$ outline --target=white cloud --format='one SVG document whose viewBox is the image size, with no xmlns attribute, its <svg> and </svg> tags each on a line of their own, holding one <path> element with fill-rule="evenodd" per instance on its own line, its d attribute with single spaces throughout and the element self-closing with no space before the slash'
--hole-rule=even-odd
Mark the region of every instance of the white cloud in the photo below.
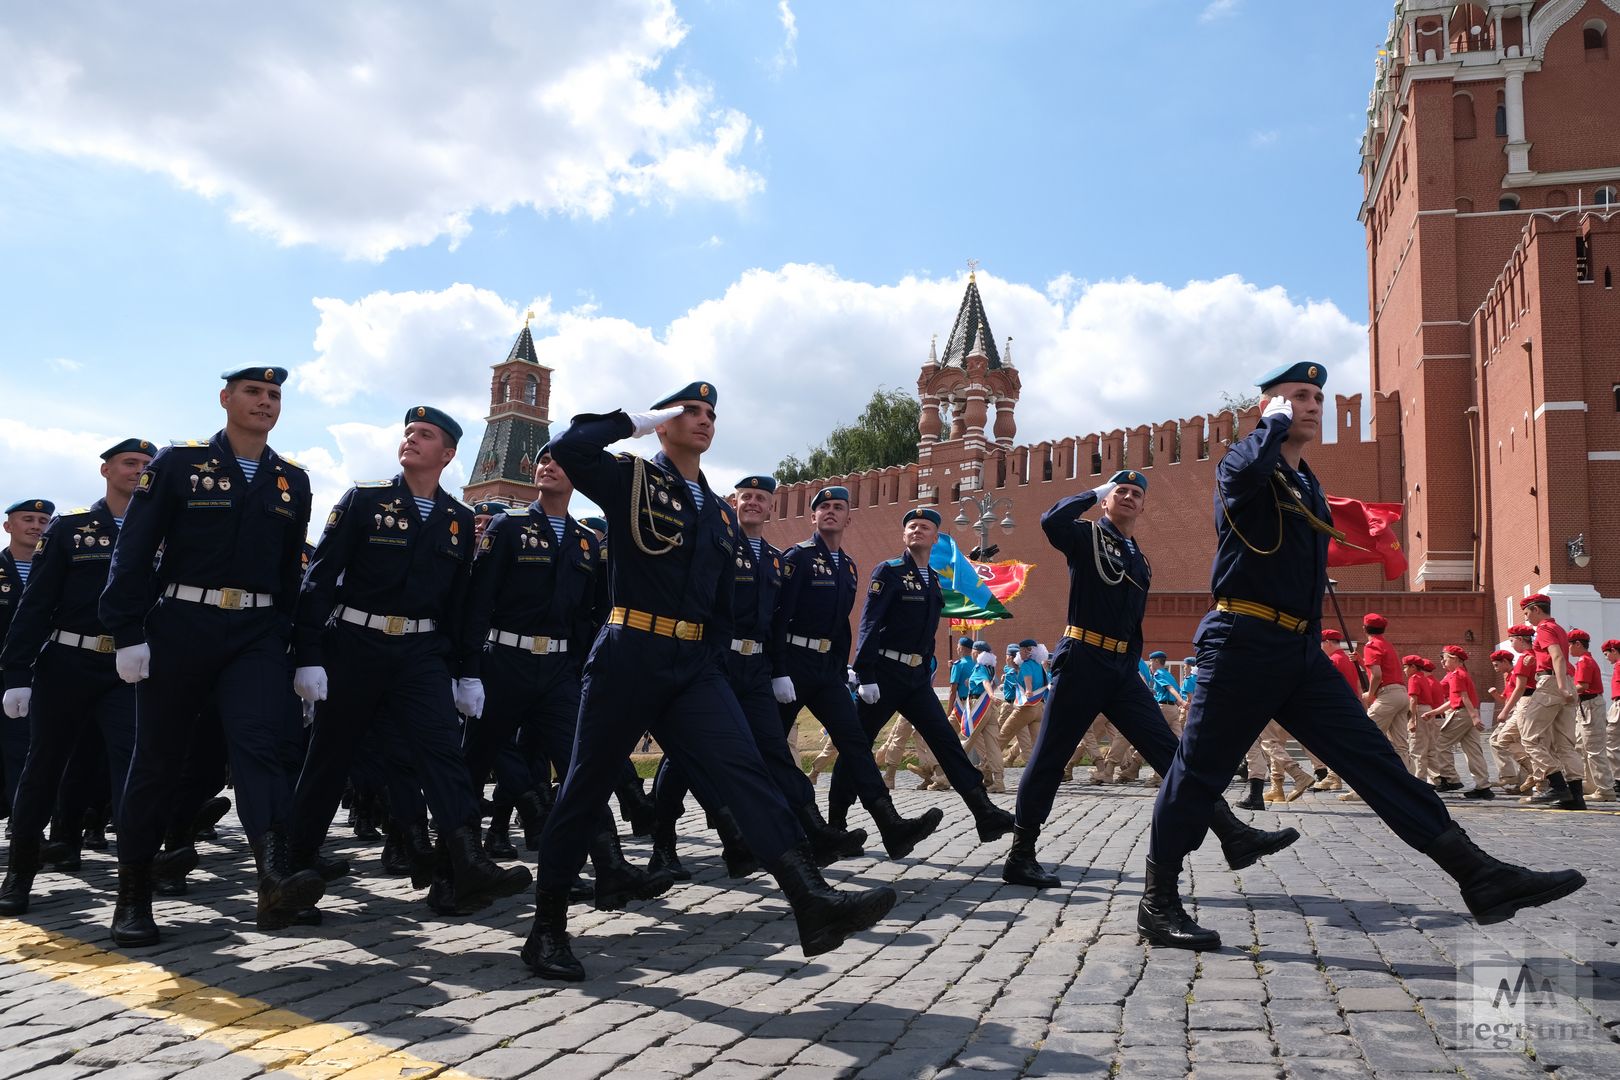
<svg viewBox="0 0 1620 1080">
<path fill-rule="evenodd" d="M 308 471 L 312 487 L 311 541 L 317 540 L 329 510 L 355 482 L 390 478 L 399 472 L 397 451 L 401 437 L 401 426 L 397 424 L 375 425 L 357 422 L 346 422 L 331 426 L 327 429 L 336 445 L 336 453 L 329 446 L 314 446 L 291 455 Z M 463 440 L 458 457 L 445 469 L 440 486 L 458 498 L 467 478 L 467 461 L 476 450 L 476 437 L 480 430 L 476 428 Z"/>
<path fill-rule="evenodd" d="M 702 302 L 664 328 L 644 327 L 591 308 L 557 312 L 543 299 L 534 303 L 537 356 L 553 370 L 552 417 L 558 423 L 577 413 L 647 405 L 663 392 L 698 378 L 714 381 L 721 395 L 719 436 L 707 466 L 716 483 L 765 468 L 822 440 L 835 423 L 852 420 L 879 385 L 913 390 L 932 335 L 947 337 L 962 297 L 965 280 L 908 277 L 890 285 L 847 280 L 828 266 L 793 264 L 746 272 L 719 297 Z M 1220 407 L 1220 392 L 1248 393 L 1255 376 L 1287 359 L 1316 358 L 1333 371 L 1330 393 L 1367 391 L 1366 329 L 1329 303 L 1295 300 L 1282 287 L 1262 287 L 1233 276 L 1175 286 L 1134 281 L 1078 282 L 1067 274 L 1043 286 L 1003 281 L 980 270 L 978 283 L 997 342 L 1016 337 L 1014 361 L 1025 385 L 1017 416 L 1019 442 L 1036 442 L 1206 413 Z M 462 404 L 460 416 L 482 416 L 488 399 L 487 364 L 505 355 L 523 307 L 463 284 L 437 293 L 376 294 L 350 304 L 320 300 L 319 357 L 296 372 L 299 383 L 330 402 L 364 398 L 371 387 L 396 398 L 404 386 Z M 352 471 L 362 452 L 357 444 L 343 446 L 344 467 Z M 471 423 L 466 442 L 474 444 L 482 429 Z"/>
<path fill-rule="evenodd" d="M 1248 140 L 1249 144 L 1252 148 L 1261 149 L 1274 145 L 1280 139 L 1280 133 L 1275 130 L 1262 130 L 1251 133 Z"/>
<path fill-rule="evenodd" d="M 778 0 L 778 17 L 784 33 L 784 40 L 773 60 L 774 69 L 778 74 L 797 65 L 796 44 L 798 32 L 796 16 L 790 5 L 790 0 Z"/>
<path fill-rule="evenodd" d="M 1200 13 L 1199 20 L 1205 24 L 1235 15 L 1242 0 L 1211 0 Z"/>
<path fill-rule="evenodd" d="M 82 362 L 66 357 L 51 357 L 46 360 L 49 365 L 58 371 L 66 373 L 73 373 L 82 370 L 84 366 Z"/>
<path fill-rule="evenodd" d="M 152 6 L 88 1 L 17 7 L 0 27 L 0 143 L 163 173 L 188 190 L 226 202 L 234 219 L 285 244 L 318 243 L 364 259 L 466 233 L 474 211 L 506 212 L 516 207 L 601 218 L 623 201 L 742 200 L 762 187 L 762 180 L 739 159 L 756 128 L 745 114 L 719 104 L 703 80 L 683 72 L 658 80 L 659 66 L 687 33 L 670 0 L 612 0 L 584 5 L 493 0 L 484 5 L 335 5 L 306 0 L 260 6 L 206 5 L 155 12 Z"/>
<path fill-rule="evenodd" d="M 100 453 L 124 437 L 101 432 L 38 426 L 19 420 L 0 417 L 0 459 L 5 462 L 4 478 L 0 485 L 0 508 L 23 498 L 40 497 L 54 501 L 61 510 L 89 504 L 104 494 L 106 484 L 98 474 Z"/>
</svg>

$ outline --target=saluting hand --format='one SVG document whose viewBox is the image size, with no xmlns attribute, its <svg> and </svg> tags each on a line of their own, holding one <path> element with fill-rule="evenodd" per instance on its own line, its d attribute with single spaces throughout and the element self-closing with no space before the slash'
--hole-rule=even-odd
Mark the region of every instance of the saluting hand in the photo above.
<svg viewBox="0 0 1620 1080">
<path fill-rule="evenodd" d="M 130 684 L 135 684 L 150 676 L 150 649 L 148 644 L 142 643 L 117 649 L 115 655 L 115 667 L 120 679 Z"/>
<path fill-rule="evenodd" d="M 640 437 L 654 432 L 658 426 L 683 414 L 684 406 L 671 406 L 666 408 L 649 412 L 632 412 L 627 414 L 634 425 L 633 437 Z"/>
<path fill-rule="evenodd" d="M 1289 399 L 1282 397 L 1271 397 L 1264 402 L 1261 416 L 1262 420 L 1279 415 L 1285 416 L 1291 419 L 1293 415 L 1292 405 Z"/>
</svg>

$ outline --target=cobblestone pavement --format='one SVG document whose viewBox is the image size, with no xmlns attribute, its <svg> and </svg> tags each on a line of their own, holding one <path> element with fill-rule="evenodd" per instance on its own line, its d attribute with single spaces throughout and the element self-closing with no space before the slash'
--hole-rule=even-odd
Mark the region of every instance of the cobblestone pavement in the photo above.
<svg viewBox="0 0 1620 1080">
<path fill-rule="evenodd" d="M 907 861 L 852 860 L 829 871 L 830 881 L 894 884 L 903 899 L 878 929 L 810 962 L 799 956 L 787 906 L 762 877 L 728 882 L 707 834 L 682 846 L 696 880 L 628 913 L 573 910 L 572 930 L 591 980 L 566 987 L 532 979 L 515 956 L 529 924 L 530 903 L 510 900 L 473 920 L 437 920 L 403 881 L 374 877 L 377 851 L 344 838 L 335 848 L 358 858 L 359 875 L 331 887 L 324 926 L 265 936 L 252 930 L 251 862 L 229 817 L 186 898 L 158 901 L 163 945 L 122 954 L 106 950 L 114 863 L 105 853 L 87 853 L 83 875 L 41 874 L 32 912 L 0 925 L 0 1079 L 310 1077 L 819 1077 L 1034 1076 L 1390 1078 L 1439 1073 L 1480 1077 L 1620 1077 L 1620 958 L 1616 954 L 1620 815 L 1538 812 L 1504 804 L 1455 804 L 1458 817 L 1488 851 L 1547 867 L 1577 865 L 1592 882 L 1574 897 L 1493 928 L 1469 923 L 1449 878 L 1402 846 L 1367 809 L 1318 794 L 1258 818 L 1297 826 L 1305 836 L 1293 849 L 1234 874 L 1210 844 L 1191 858 L 1183 883 L 1196 898 L 1195 917 L 1221 932 L 1226 947 L 1209 955 L 1143 949 L 1133 932 L 1153 793 L 1139 788 L 1066 786 L 1040 845 L 1043 861 L 1060 866 L 1065 887 L 1037 895 L 998 880 L 1005 841 L 981 845 L 955 796 L 904 789 L 896 797 L 905 813 L 940 804 L 947 824 Z M 1459 966 L 1499 1001 L 1504 1027 L 1480 1028 L 1482 1013 Z M 1533 1024 L 1527 1044 L 1512 1022 Z"/>
</svg>

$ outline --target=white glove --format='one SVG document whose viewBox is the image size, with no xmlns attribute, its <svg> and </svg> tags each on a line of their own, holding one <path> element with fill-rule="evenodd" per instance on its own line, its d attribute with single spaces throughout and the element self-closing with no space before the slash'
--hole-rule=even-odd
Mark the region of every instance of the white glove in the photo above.
<svg viewBox="0 0 1620 1080">
<path fill-rule="evenodd" d="M 880 687 L 876 684 L 867 683 L 859 685 L 858 696 L 862 702 L 868 704 L 874 704 L 879 700 L 880 694 Z"/>
<path fill-rule="evenodd" d="M 3 710 L 6 717 L 13 719 L 21 719 L 28 715 L 32 689 L 25 686 L 6 690 L 3 696 Z"/>
<path fill-rule="evenodd" d="M 308 702 L 325 701 L 328 694 L 328 676 L 323 666 L 305 666 L 294 669 L 294 689 L 298 697 Z"/>
<path fill-rule="evenodd" d="M 782 704 L 787 704 L 797 700 L 797 695 L 791 677 L 783 677 L 773 678 L 772 683 L 773 694 L 778 702 Z"/>
<path fill-rule="evenodd" d="M 1278 415 L 1284 416 L 1292 419 L 1293 412 L 1290 400 L 1283 397 L 1272 397 L 1268 401 L 1261 415 L 1262 420 Z"/>
<path fill-rule="evenodd" d="M 631 412 L 627 414 L 634 425 L 633 437 L 640 437 L 654 432 L 657 426 L 683 414 L 684 406 L 672 406 L 650 412 Z"/>
<path fill-rule="evenodd" d="M 127 683 L 134 684 L 148 677 L 150 673 L 150 649 L 148 644 L 143 643 L 117 649 L 115 655 L 115 668 L 120 678 Z"/>
<path fill-rule="evenodd" d="M 485 691 L 480 678 L 463 678 L 455 682 L 454 695 L 457 711 L 470 718 L 480 718 L 485 704 Z"/>
<path fill-rule="evenodd" d="M 1106 499 L 1112 492 L 1117 485 L 1111 481 L 1091 490 L 1096 497 L 1099 503 Z"/>
</svg>

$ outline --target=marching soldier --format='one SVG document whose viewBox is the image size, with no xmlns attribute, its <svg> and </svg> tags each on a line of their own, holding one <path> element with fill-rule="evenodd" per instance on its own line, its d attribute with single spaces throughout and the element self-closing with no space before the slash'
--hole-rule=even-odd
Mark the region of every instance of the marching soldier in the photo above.
<svg viewBox="0 0 1620 1080">
<path fill-rule="evenodd" d="M 12 840 L 4 885 L 0 887 L 0 914 L 23 914 L 28 908 L 33 878 L 40 868 L 41 831 L 53 815 L 68 763 L 86 727 L 95 725 L 107 748 L 114 806 L 120 797 L 135 737 L 136 690 L 118 678 L 113 659 L 113 643 L 96 611 L 112 557 L 112 548 L 136 484 L 156 449 L 145 440 L 127 439 L 103 452 L 101 470 L 106 495 L 90 507 L 71 510 L 53 520 L 31 554 L 30 585 L 16 611 L 0 657 L 5 683 L 4 708 L 7 718 L 22 719 L 30 728 L 27 756 L 12 805 Z M 86 801 L 101 805 L 107 794 L 94 792 Z M 82 815 L 71 825 L 82 830 Z M 75 858 L 79 843 L 71 843 Z"/>
<path fill-rule="evenodd" d="M 895 712 L 904 717 L 931 748 L 950 783 L 973 814 L 980 839 L 989 842 L 1012 830 L 1012 816 L 991 801 L 983 778 L 958 742 L 932 685 L 933 655 L 944 594 L 929 566 L 929 557 L 939 533 L 940 514 L 929 507 L 908 510 L 902 518 L 903 554 L 879 564 L 872 572 L 862 613 L 853 666 L 859 681 L 859 718 L 870 744 Z M 833 770 L 828 810 L 835 821 L 846 814 L 856 795 L 843 755 Z M 1002 764 L 992 746 L 993 765 Z"/>
<path fill-rule="evenodd" d="M 744 714 L 760 754 L 779 791 L 797 817 L 819 867 L 862 854 L 865 830 L 845 831 L 828 825 L 817 806 L 814 788 L 785 737 L 771 686 L 771 623 L 781 582 L 781 553 L 762 538 L 777 481 L 769 475 L 743 477 L 736 485 L 736 513 L 742 536 L 735 553 L 732 637 L 722 658 L 726 678 Z M 683 812 L 683 801 L 688 785 L 683 770 L 670 755 L 663 756 L 655 782 L 656 826 L 654 832 L 654 867 L 667 867 L 679 877 L 684 873 L 675 850 L 675 824 Z M 710 795 L 699 791 L 723 841 L 722 857 L 732 877 L 741 877 L 757 868 L 723 791 Z"/>
<path fill-rule="evenodd" d="M 1435 790 L 1412 775 L 1388 738 L 1379 732 L 1317 644 L 1327 573 L 1328 539 L 1334 534 L 1327 501 L 1302 455 L 1306 446 L 1320 435 L 1325 367 L 1304 362 L 1280 368 L 1261 379 L 1262 415 L 1257 430 L 1230 446 L 1218 466 L 1215 514 L 1217 549 L 1211 577 L 1216 606 L 1203 620 L 1196 637 L 1200 674 L 1186 728 L 1155 806 L 1144 894 L 1138 913 L 1138 932 L 1151 944 L 1194 949 L 1218 948 L 1219 935 L 1196 925 L 1183 909 L 1177 883 L 1183 857 L 1201 841 L 1212 804 L 1227 784 L 1247 746 L 1272 717 L 1352 786 L 1407 844 L 1426 854 L 1457 880 L 1470 912 L 1482 923 L 1500 922 L 1524 907 L 1548 903 L 1581 888 L 1586 879 L 1573 869 L 1542 874 L 1498 861 L 1481 851 L 1453 821 Z"/>
<path fill-rule="evenodd" d="M 858 798 L 878 826 L 888 856 L 903 858 L 943 821 L 943 812 L 935 807 L 916 818 L 903 818 L 895 807 L 873 755 L 871 739 L 863 730 L 845 681 L 851 641 L 849 619 L 857 589 L 858 573 L 853 559 L 841 550 L 841 540 L 850 517 L 848 489 L 838 486 L 822 488 L 810 501 L 816 534 L 783 552 L 783 578 L 772 628 L 773 688 L 784 729 L 795 721 L 801 708 L 808 708 L 829 734 L 840 753 L 837 768 L 851 778 Z M 830 823 L 844 829 L 836 806 L 829 804 Z"/>
<path fill-rule="evenodd" d="M 714 436 L 716 389 L 707 382 L 691 384 L 661 400 L 648 413 L 583 415 L 550 445 L 552 455 L 578 489 L 605 511 L 615 546 L 609 568 L 614 605 L 586 664 L 574 755 L 541 840 L 534 923 L 520 956 L 530 969 L 545 978 L 581 981 L 585 971 L 571 951 L 567 929 L 567 890 L 584 860 L 593 818 L 610 793 L 626 756 L 647 729 L 701 791 L 725 793 L 749 848 L 780 885 L 794 911 L 804 954 L 819 955 L 881 919 L 897 900 L 893 890 L 833 891 L 821 878 L 795 816 L 770 776 L 721 667 L 722 649 L 732 640 L 734 563 L 740 539 L 731 508 L 707 485 L 700 463 Z M 657 431 L 663 449 L 651 460 L 605 452 L 607 444 Z"/>
<path fill-rule="evenodd" d="M 448 864 L 448 883 L 436 882 L 429 901 L 441 913 L 465 913 L 524 890 L 531 878 L 526 867 L 501 868 L 481 849 L 479 800 L 462 754 L 457 712 L 481 713 L 483 692 L 476 679 L 458 690 L 453 684 L 466 658 L 457 631 L 474 552 L 472 512 L 438 485 L 444 469 L 454 457 L 463 429 L 437 407 L 417 406 L 407 410 L 397 456 L 402 471 L 394 479 L 355 485 L 333 507 L 304 579 L 296 610 L 294 687 L 301 698 L 315 704 L 315 718 L 292 813 L 293 866 L 313 865 L 341 798 L 345 780 L 363 736 L 373 731 L 410 762 L 437 827 L 439 848 Z"/>
<path fill-rule="evenodd" d="M 215 708 L 227 744 L 239 815 L 258 864 L 258 924 L 262 930 L 284 927 L 321 896 L 325 884 L 317 873 L 289 869 L 284 831 L 290 816 L 299 723 L 286 706 L 286 656 L 310 506 L 309 480 L 301 467 L 276 453 L 266 442 L 281 413 L 285 368 L 271 367 L 228 371 L 219 397 L 227 425 L 210 439 L 163 447 L 140 475 L 116 541 L 98 616 L 116 645 L 115 665 L 120 679 L 139 685 L 136 742 L 118 818 L 119 887 L 112 923 L 112 939 L 120 946 L 147 946 L 160 940 L 151 909 L 154 862 L 203 712 Z"/>
<path fill-rule="evenodd" d="M 0 642 L 4 640 L 28 582 L 36 547 L 55 510 L 54 503 L 44 499 L 24 499 L 7 507 L 3 527 L 8 536 L 7 546 L 0 554 Z M 24 715 L 12 716 L 8 714 L 0 719 L 0 810 L 9 813 L 29 748 L 30 726 Z"/>
<path fill-rule="evenodd" d="M 1041 868 L 1034 851 L 1040 828 L 1048 817 L 1065 764 L 1099 713 L 1104 713 L 1162 777 L 1168 769 L 1178 742 L 1138 673 L 1151 566 L 1132 537 L 1146 501 L 1147 478 L 1136 470 L 1122 470 L 1098 488 L 1060 500 L 1041 517 L 1048 542 L 1067 557 L 1070 579 L 1067 625 L 1053 660 L 1053 681 L 1034 754 L 1019 787 L 1014 839 L 1001 875 L 1006 882 L 1040 888 L 1057 887 L 1059 878 Z M 1209 795 L 1216 830 L 1229 865 L 1238 870 L 1293 843 L 1300 835 L 1292 829 L 1266 833 L 1240 822 L 1216 790 Z M 1095 523 L 1080 516 L 1100 503 L 1104 513 Z"/>
</svg>

